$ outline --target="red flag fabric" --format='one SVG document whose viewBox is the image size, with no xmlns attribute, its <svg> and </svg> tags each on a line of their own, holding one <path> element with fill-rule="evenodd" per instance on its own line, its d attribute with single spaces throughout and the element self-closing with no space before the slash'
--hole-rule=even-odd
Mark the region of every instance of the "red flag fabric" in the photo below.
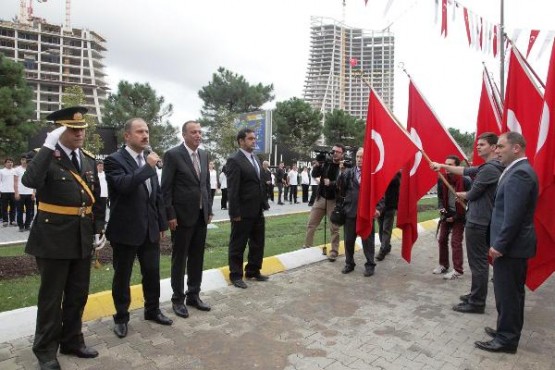
<svg viewBox="0 0 555 370">
<path fill-rule="evenodd" d="M 441 35 L 444 35 L 444 37 L 447 37 L 447 0 L 442 0 L 442 18 L 441 31 Z"/>
<path fill-rule="evenodd" d="M 529 38 L 529 42 L 526 55 L 526 57 L 527 59 L 529 55 L 532 48 L 536 41 L 540 31 L 538 30 L 531 30 Z"/>
<path fill-rule="evenodd" d="M 437 182 L 437 174 L 432 170 L 420 151 L 403 166 L 398 208 L 397 225 L 402 231 L 402 257 L 410 264 L 412 247 L 418 237 L 417 226 L 417 203 Z M 412 81 L 409 85 L 409 103 L 407 129 L 416 145 L 425 152 L 432 161 L 443 163 L 448 155 L 457 155 L 462 159 L 467 159 L 464 153 L 438 119 Z"/>
<path fill-rule="evenodd" d="M 384 194 L 390 181 L 399 170 L 418 150 L 403 128 L 398 125 L 394 117 L 385 106 L 372 87 L 370 91 L 364 147 L 363 161 L 361 175 L 356 231 L 363 238 L 367 238 L 371 233 L 376 205 Z"/>
<path fill-rule="evenodd" d="M 474 144 L 472 165 L 477 166 L 485 162 L 478 154 L 476 147 L 478 136 L 486 132 L 492 132 L 498 135 L 501 134 L 501 110 L 494 96 L 493 88 L 488 77 L 486 69 L 484 67 L 482 87 L 478 111 L 476 134 Z"/>
<path fill-rule="evenodd" d="M 493 53 L 494 57 L 496 57 L 498 49 L 498 35 L 497 37 L 498 31 L 498 26 L 496 25 L 494 25 L 493 36 Z"/>
<path fill-rule="evenodd" d="M 469 47 L 472 43 L 472 40 L 471 35 L 469 21 L 468 10 L 465 6 L 463 10 L 465 25 L 466 33 L 469 45 Z"/>
<path fill-rule="evenodd" d="M 535 257 L 529 261 L 526 284 L 530 289 L 534 290 L 542 284 L 555 270 L 555 218 L 552 210 L 555 197 L 555 118 L 553 114 L 555 106 L 555 44 L 553 44 L 549 68 L 542 114 L 540 124 L 539 136 L 534 163 L 534 168 L 538 176 L 539 186 L 539 197 L 535 217 L 535 225 L 537 236 L 537 252 Z"/>
<path fill-rule="evenodd" d="M 517 49 L 513 46 L 511 50 L 506 89 L 503 120 L 502 132 L 509 131 L 515 131 L 521 133 L 526 140 L 526 155 L 532 166 L 534 159 L 536 150 L 539 128 L 540 115 L 542 110 L 543 96 L 537 88 L 528 72 L 527 68 L 524 64 L 523 57 Z"/>
</svg>

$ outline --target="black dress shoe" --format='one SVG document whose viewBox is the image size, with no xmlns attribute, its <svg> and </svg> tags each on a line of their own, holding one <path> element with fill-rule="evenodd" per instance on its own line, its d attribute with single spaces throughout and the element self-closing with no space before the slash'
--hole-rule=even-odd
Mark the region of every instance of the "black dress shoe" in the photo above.
<svg viewBox="0 0 555 370">
<path fill-rule="evenodd" d="M 251 280 L 255 280 L 260 282 L 264 282 L 269 280 L 269 277 L 265 275 L 263 275 L 259 273 L 260 274 L 252 275 L 246 275 L 246 278 Z"/>
<path fill-rule="evenodd" d="M 173 303 L 175 304 L 172 304 L 172 308 L 175 314 L 180 317 L 184 318 L 188 318 L 190 316 L 186 307 L 183 303 L 177 304 Z"/>
<path fill-rule="evenodd" d="M 248 287 L 246 283 L 241 279 L 236 279 L 238 280 L 232 280 L 232 284 L 236 287 L 243 289 L 247 289 Z"/>
<path fill-rule="evenodd" d="M 494 329 L 489 327 L 485 327 L 484 330 L 487 335 L 494 339 L 495 339 L 496 335 L 497 335 L 497 331 Z"/>
<path fill-rule="evenodd" d="M 172 325 L 173 321 L 167 317 L 158 310 L 154 312 L 150 313 L 145 313 L 144 315 L 144 319 L 149 321 L 153 321 L 159 324 L 164 325 Z"/>
<path fill-rule="evenodd" d="M 374 275 L 375 271 L 376 270 L 372 267 L 368 268 L 366 268 L 364 274 L 365 277 L 369 277 Z"/>
<path fill-rule="evenodd" d="M 483 314 L 485 310 L 485 306 L 479 306 L 471 304 L 467 302 L 462 302 L 452 307 L 453 310 L 457 312 L 466 313 L 472 313 Z"/>
<path fill-rule="evenodd" d="M 39 369 L 42 370 L 59 370 L 62 368 L 57 360 L 58 359 L 54 359 L 49 361 L 44 361 L 44 362 L 39 360 Z"/>
<path fill-rule="evenodd" d="M 376 260 L 379 261 L 385 260 L 384 259 L 386 255 L 383 251 L 380 250 L 380 251 L 376 257 Z"/>
<path fill-rule="evenodd" d="M 81 358 L 95 358 L 97 357 L 99 353 L 95 349 L 82 345 L 81 347 L 75 348 L 66 348 L 61 346 L 60 349 L 60 353 L 67 355 L 75 356 Z"/>
<path fill-rule="evenodd" d="M 202 311 L 210 311 L 211 309 L 210 305 L 207 304 L 202 301 L 198 295 L 193 295 L 195 296 L 187 296 L 186 303 L 186 305 L 194 307 Z"/>
<path fill-rule="evenodd" d="M 494 339 L 495 340 L 487 341 L 488 342 L 477 341 L 475 342 L 475 346 L 479 349 L 491 352 L 497 352 L 508 353 L 513 354 L 517 352 L 517 347 L 515 346 L 510 346 L 504 345 L 498 342 Z"/>
<path fill-rule="evenodd" d="M 115 323 L 114 329 L 113 330 L 117 337 L 122 338 L 126 337 L 128 332 L 128 326 L 126 322 L 122 322 L 124 323 Z"/>
<path fill-rule="evenodd" d="M 347 274 L 353 271 L 354 270 L 354 266 L 349 265 L 345 265 L 341 272 L 344 274 Z"/>
<path fill-rule="evenodd" d="M 468 294 L 462 295 L 459 297 L 460 301 L 467 303 L 470 297 L 470 293 Z"/>
</svg>

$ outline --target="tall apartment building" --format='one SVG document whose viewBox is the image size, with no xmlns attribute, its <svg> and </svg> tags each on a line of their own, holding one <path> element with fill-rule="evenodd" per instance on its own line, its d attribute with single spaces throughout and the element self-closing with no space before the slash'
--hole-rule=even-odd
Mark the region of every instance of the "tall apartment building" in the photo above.
<svg viewBox="0 0 555 370">
<path fill-rule="evenodd" d="M 369 87 L 360 79 L 355 77 L 356 70 L 363 70 L 365 78 L 369 81 L 388 107 L 393 110 L 394 96 L 394 35 L 388 31 L 374 31 L 347 27 L 340 22 L 331 18 L 311 17 L 311 46 L 304 88 L 304 100 L 323 113 L 329 112 L 335 109 L 343 109 L 352 116 L 366 120 L 369 92 Z"/>
<path fill-rule="evenodd" d="M 63 93 L 66 87 L 76 85 L 82 87 L 86 98 L 85 106 L 89 109 L 89 113 L 97 117 L 99 122 L 103 122 L 101 110 L 107 97 L 108 86 L 105 80 L 106 75 L 104 71 L 105 66 L 103 62 L 104 57 L 106 40 L 96 33 L 86 29 L 68 29 L 62 26 L 50 24 L 36 17 L 32 22 L 11 22 L 0 20 L 0 53 L 11 59 L 24 65 L 26 79 L 32 88 L 35 94 L 33 99 L 36 105 L 36 119 L 40 120 L 49 113 L 61 108 Z"/>
</svg>

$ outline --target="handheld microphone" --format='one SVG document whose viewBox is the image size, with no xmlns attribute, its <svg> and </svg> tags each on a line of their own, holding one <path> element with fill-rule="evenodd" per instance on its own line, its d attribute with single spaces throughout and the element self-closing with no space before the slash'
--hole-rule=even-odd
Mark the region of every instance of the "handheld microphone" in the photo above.
<svg viewBox="0 0 555 370">
<path fill-rule="evenodd" d="M 149 155 L 152 151 L 152 149 L 150 145 L 146 145 L 148 146 L 145 146 L 144 151 L 145 157 Z M 157 160 L 156 166 L 158 169 L 162 169 L 163 165 L 162 161 L 160 159 L 158 162 Z"/>
</svg>

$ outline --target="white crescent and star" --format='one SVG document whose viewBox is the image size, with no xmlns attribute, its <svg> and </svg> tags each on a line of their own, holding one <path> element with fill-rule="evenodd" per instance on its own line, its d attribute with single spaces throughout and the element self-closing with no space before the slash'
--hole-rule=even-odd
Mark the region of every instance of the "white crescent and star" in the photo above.
<svg viewBox="0 0 555 370">
<path fill-rule="evenodd" d="M 414 128 L 410 128 L 410 135 L 413 140 L 413 141 L 420 150 L 415 154 L 414 162 L 409 174 L 411 176 L 413 176 L 416 172 L 417 171 L 422 159 L 422 142 L 417 132 Z"/>
<path fill-rule="evenodd" d="M 542 113 L 539 131 L 539 135 L 537 145 L 536 153 L 538 153 L 546 142 L 549 131 L 550 121 L 550 115 L 549 106 L 544 102 L 543 112 Z"/>
<path fill-rule="evenodd" d="M 372 129 L 371 133 L 371 137 L 374 142 L 375 142 L 380 154 L 379 159 L 379 161 L 373 173 L 371 174 L 374 174 L 378 172 L 382 169 L 384 163 L 385 157 L 385 152 L 384 143 L 382 137 L 378 132 L 373 129 Z"/>
<path fill-rule="evenodd" d="M 509 109 L 508 108 L 507 117 L 507 126 L 510 131 L 517 132 L 521 134 L 522 134 L 522 129 L 521 125 L 516 116 L 513 110 Z"/>
</svg>

